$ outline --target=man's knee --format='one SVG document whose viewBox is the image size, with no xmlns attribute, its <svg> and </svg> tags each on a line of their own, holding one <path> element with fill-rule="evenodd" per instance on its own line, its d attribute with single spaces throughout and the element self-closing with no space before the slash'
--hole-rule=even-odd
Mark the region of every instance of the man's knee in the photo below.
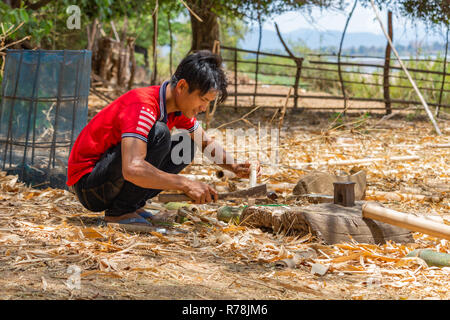
<svg viewBox="0 0 450 320">
<path fill-rule="evenodd" d="M 165 146 L 170 147 L 171 137 L 170 131 L 166 123 L 158 121 L 156 121 L 149 134 L 149 145 Z"/>
<path fill-rule="evenodd" d="M 171 144 L 171 136 L 170 131 L 166 124 L 162 122 L 157 121 L 150 132 L 148 138 L 147 149 L 147 153 L 146 160 L 154 165 L 158 166 L 161 160 L 170 152 Z"/>
</svg>

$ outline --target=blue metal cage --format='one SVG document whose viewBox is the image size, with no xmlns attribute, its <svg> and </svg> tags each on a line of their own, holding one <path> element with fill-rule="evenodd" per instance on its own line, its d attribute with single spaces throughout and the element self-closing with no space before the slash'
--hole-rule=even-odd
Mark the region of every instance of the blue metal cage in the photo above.
<svg viewBox="0 0 450 320">
<path fill-rule="evenodd" d="M 91 66 L 91 51 L 57 50 L 7 50 L 0 100 L 0 161 L 1 169 L 11 174 L 18 174 L 21 181 L 35 187 L 48 187 L 65 188 L 68 156 L 75 140 L 87 122 Z"/>
</svg>

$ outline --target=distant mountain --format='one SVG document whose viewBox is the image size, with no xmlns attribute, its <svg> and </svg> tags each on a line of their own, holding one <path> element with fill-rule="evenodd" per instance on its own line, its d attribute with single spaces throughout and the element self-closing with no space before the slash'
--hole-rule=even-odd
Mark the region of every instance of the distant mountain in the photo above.
<svg viewBox="0 0 450 320">
<path fill-rule="evenodd" d="M 312 49 L 316 49 L 335 46 L 338 49 L 342 34 L 342 31 L 332 30 L 324 31 L 320 31 L 312 29 L 301 28 L 287 33 L 282 34 L 283 38 L 288 42 L 298 42 L 302 41 L 306 46 Z M 386 41 L 385 36 L 366 32 L 353 32 L 347 33 L 343 45 L 343 49 L 347 48 L 363 46 L 370 46 L 381 47 L 386 45 Z M 280 50 L 285 51 L 275 31 L 263 29 L 261 45 L 261 49 L 269 51 Z M 257 28 L 253 28 L 247 34 L 244 39 L 239 43 L 240 47 L 251 50 L 256 50 L 258 46 L 258 32 Z M 401 39 L 404 41 L 395 41 L 395 30 L 394 33 L 394 44 L 400 44 L 407 45 L 413 39 Z M 436 41 L 442 42 L 443 41 L 436 37 L 428 39 L 429 42 Z"/>
</svg>

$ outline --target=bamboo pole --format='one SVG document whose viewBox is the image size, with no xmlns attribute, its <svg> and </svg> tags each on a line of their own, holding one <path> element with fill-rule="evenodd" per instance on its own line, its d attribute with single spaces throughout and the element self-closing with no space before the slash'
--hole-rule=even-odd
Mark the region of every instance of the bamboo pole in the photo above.
<svg viewBox="0 0 450 320">
<path fill-rule="evenodd" d="M 404 71 L 408 77 L 422 104 L 435 129 L 436 133 L 440 136 L 442 134 L 425 100 L 417 87 L 416 83 L 412 78 L 403 62 L 400 57 L 389 36 L 384 27 L 380 17 L 378 11 L 375 6 L 374 1 L 375 0 L 371 0 L 371 4 L 377 18 L 382 29 L 382 30 L 386 37 L 393 51 L 396 56 L 399 63 Z"/>
<path fill-rule="evenodd" d="M 189 6 L 182 0 L 179 1 L 188 9 L 188 10 L 199 22 L 203 22 L 203 21 Z"/>
<path fill-rule="evenodd" d="M 289 88 L 289 91 L 286 97 L 285 102 L 283 106 L 283 107 L 280 112 L 280 116 L 278 126 L 278 130 L 281 131 L 281 129 L 284 119 L 288 102 L 290 97 L 292 88 Z"/>
<path fill-rule="evenodd" d="M 415 216 L 415 215 L 396 211 L 388 208 L 385 208 L 376 203 L 365 203 L 362 207 L 362 213 L 363 217 L 379 221 L 403 228 L 416 232 L 427 234 L 439 238 L 450 240 L 450 226 L 435 221 L 424 217 Z"/>
</svg>

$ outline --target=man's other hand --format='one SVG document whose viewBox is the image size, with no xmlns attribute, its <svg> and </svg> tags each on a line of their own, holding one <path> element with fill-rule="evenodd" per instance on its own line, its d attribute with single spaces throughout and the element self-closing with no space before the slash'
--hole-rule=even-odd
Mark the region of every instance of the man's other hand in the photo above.
<svg viewBox="0 0 450 320">
<path fill-rule="evenodd" d="M 250 176 L 250 170 L 251 163 L 247 161 L 247 162 L 239 164 L 233 164 L 231 168 L 234 173 L 235 173 L 237 177 L 242 178 L 249 178 Z M 258 161 L 254 161 L 254 162 L 256 166 L 257 177 L 261 177 L 261 167 L 259 162 Z"/>
</svg>

